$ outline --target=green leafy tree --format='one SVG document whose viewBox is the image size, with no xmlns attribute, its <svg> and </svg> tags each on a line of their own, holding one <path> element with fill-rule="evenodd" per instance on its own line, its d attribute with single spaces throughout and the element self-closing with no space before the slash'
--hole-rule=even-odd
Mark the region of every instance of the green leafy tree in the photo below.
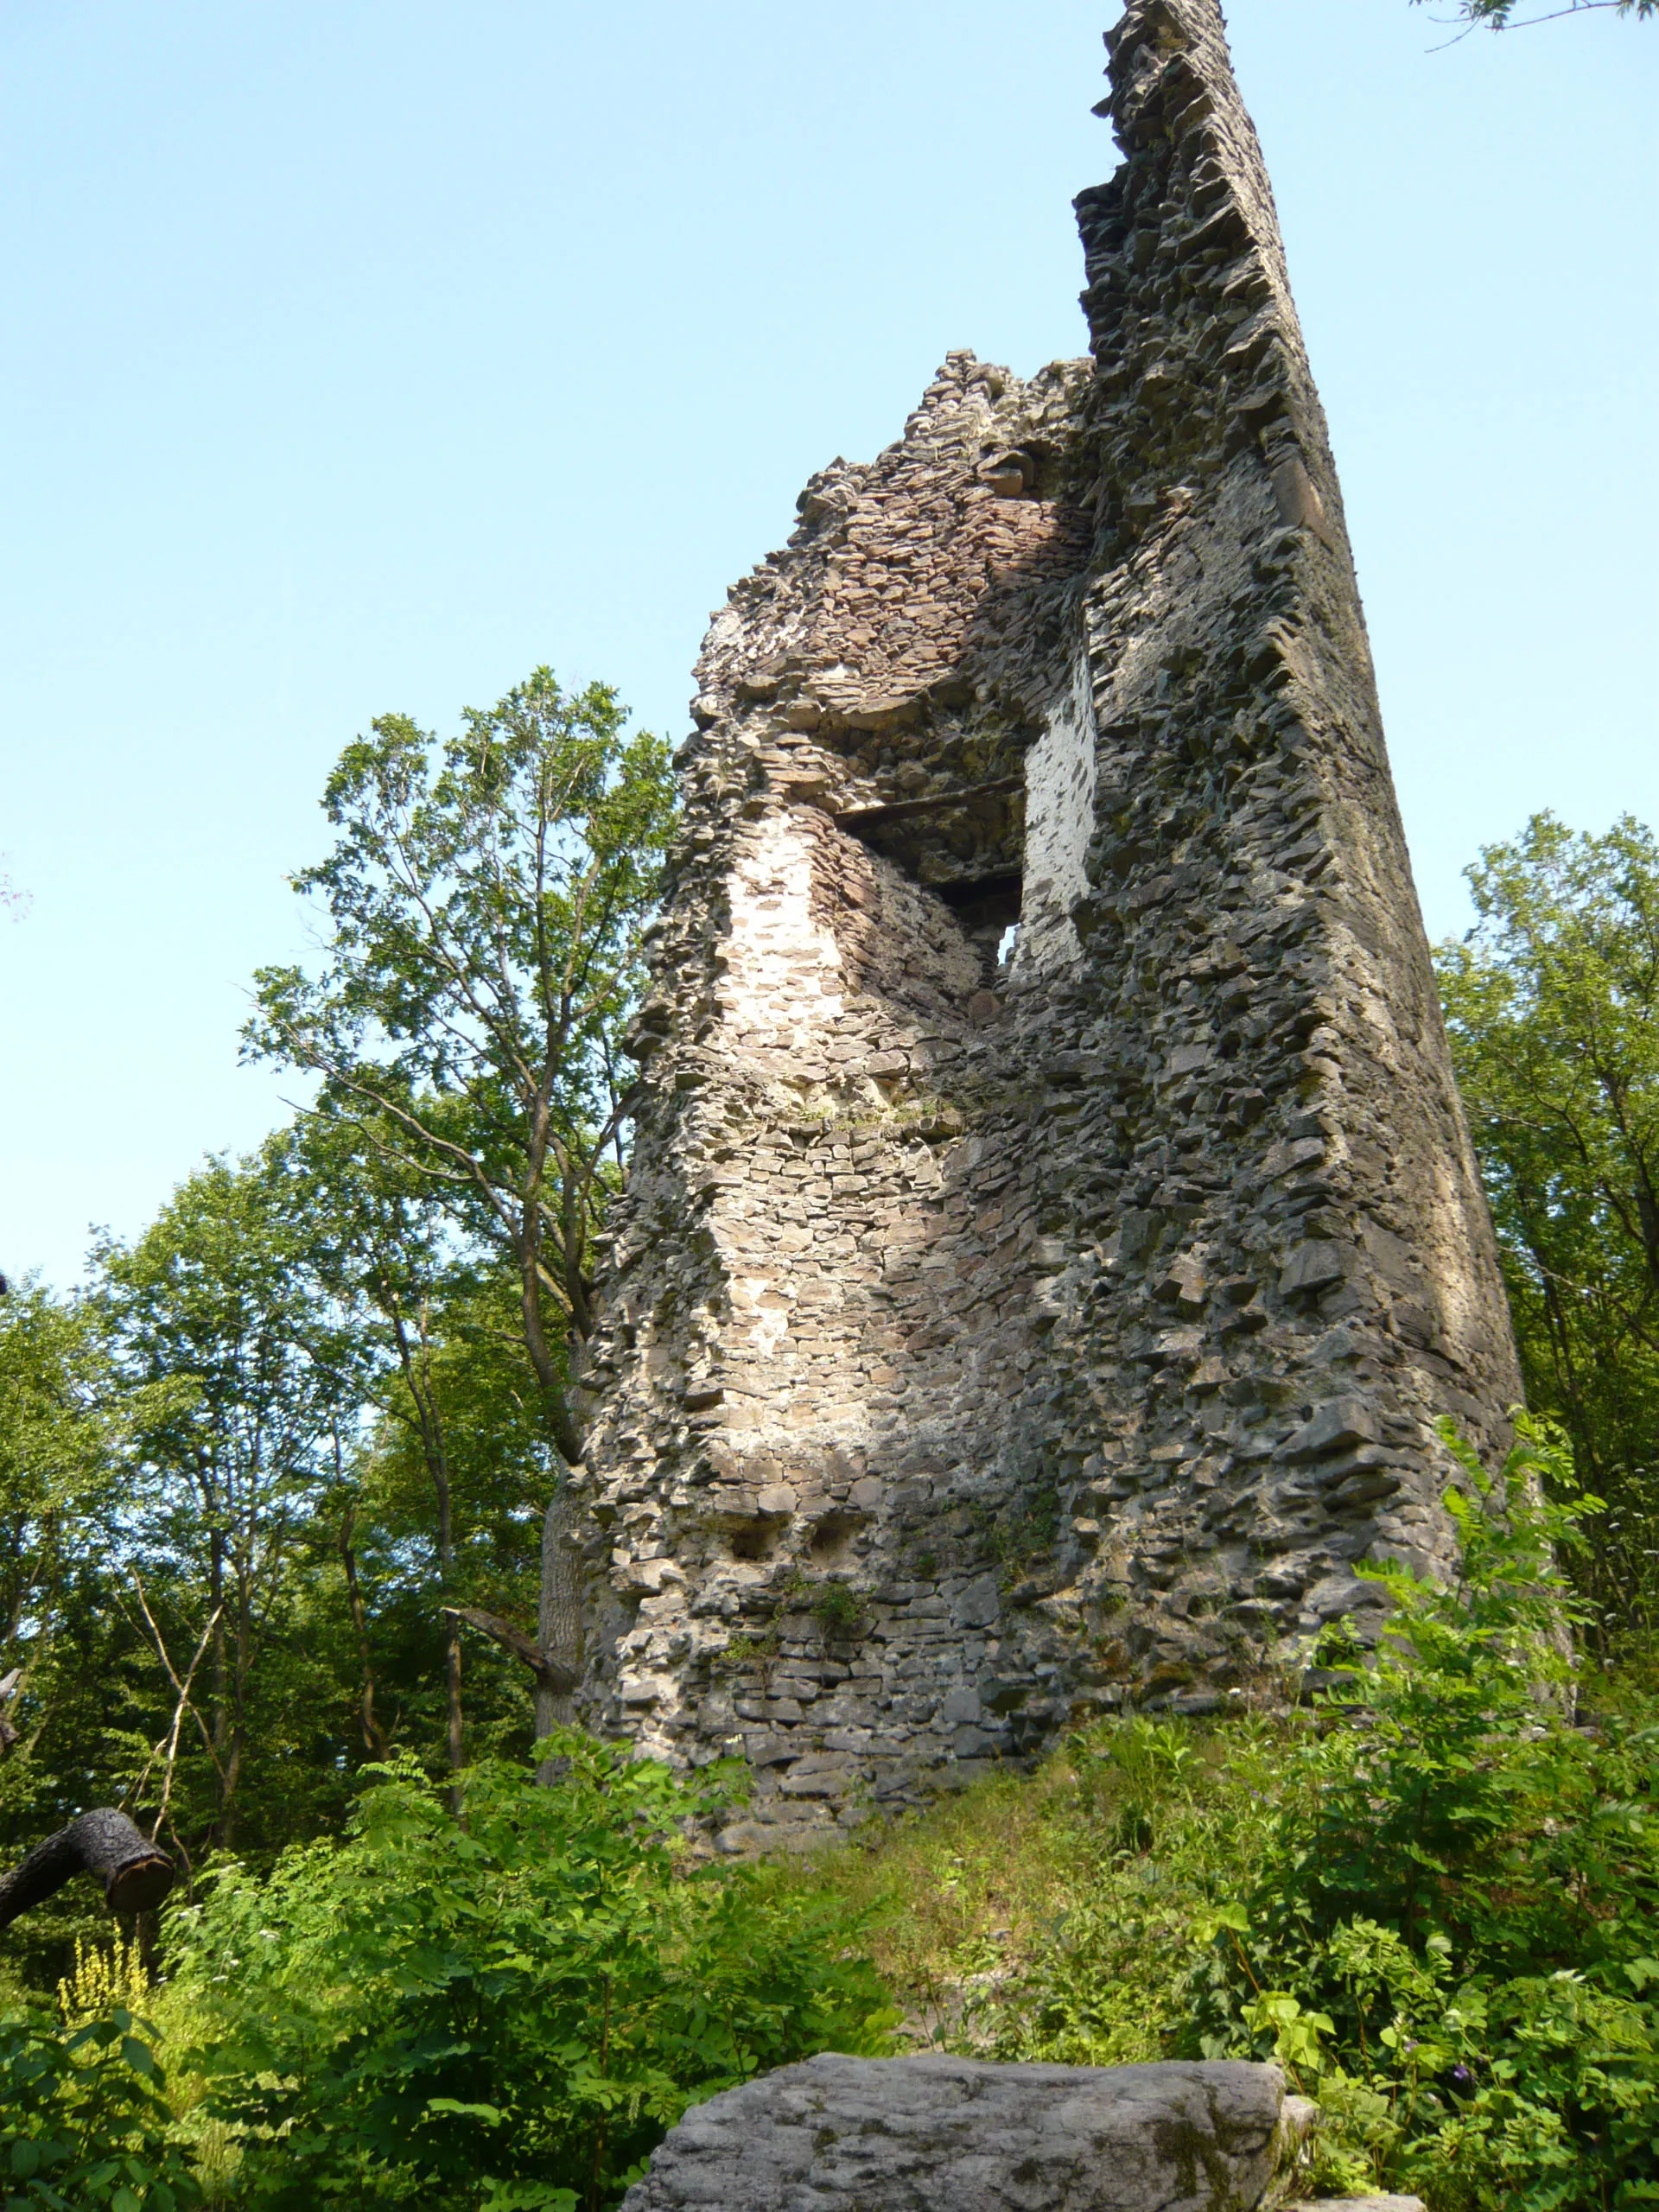
<svg viewBox="0 0 1659 2212">
<path fill-rule="evenodd" d="M 442 1609 L 447 1640 L 467 1631 L 468 1728 L 475 1755 L 486 1737 L 502 1749 L 529 1714 L 534 1680 L 524 1672 L 522 1645 L 534 1639 L 513 1634 L 512 1624 L 537 1621 L 542 1519 L 555 1482 L 538 1390 L 518 1331 L 514 1286 L 486 1268 L 452 1271 L 421 1317 L 420 1385 L 428 1406 L 425 1426 L 396 1400 L 404 1385 L 401 1373 L 388 1377 L 387 1408 L 359 1463 L 361 1493 L 382 1541 L 429 1563 L 429 1601 Z M 442 1433 L 450 1484 L 447 1562 L 441 1548 L 427 1437 L 433 1427 Z"/>
<path fill-rule="evenodd" d="M 319 1281 L 335 1309 L 332 1325 L 350 1335 L 369 1433 L 340 1454 L 339 1484 L 330 1503 L 359 1658 L 361 1735 L 371 1756 L 383 1757 L 392 1739 L 376 1713 L 376 1665 L 370 1649 L 374 1594 L 363 1590 L 357 1539 L 359 1529 L 386 1564 L 394 1553 L 398 1581 L 443 1625 L 446 1763 L 456 1772 L 466 1761 L 461 1640 L 463 1618 L 497 1621 L 493 1606 L 536 1616 L 535 1550 L 530 1522 L 552 1491 L 552 1474 L 535 1377 L 526 1357 L 510 1281 L 458 1236 L 428 1182 L 410 1166 L 391 1132 L 323 1109 L 271 1141 L 267 1153 L 287 1192 L 287 1211 L 304 1224 Z"/>
<path fill-rule="evenodd" d="M 270 1155 L 289 1190 L 289 1212 L 310 1226 L 319 1277 L 353 1342 L 359 1387 L 383 1421 L 406 1428 L 419 1453 L 432 1493 L 439 1593 L 443 1606 L 454 1605 L 454 1483 L 443 1408 L 434 1388 L 433 1306 L 455 1261 L 446 1247 L 444 1217 L 433 1206 L 429 1188 L 410 1172 L 391 1145 L 360 1144 L 359 1129 L 324 1113 L 273 1143 Z M 334 1507 L 341 1516 L 340 1554 L 359 1645 L 362 1678 L 361 1714 L 365 1746 L 378 1756 L 387 1748 L 375 1719 L 373 1676 L 353 1537 L 353 1497 L 342 1494 Z M 458 1622 L 449 1613 L 445 1640 L 446 1754 L 452 1772 L 464 1764 L 464 1719 Z"/>
<path fill-rule="evenodd" d="M 130 1689 L 147 1687 L 153 1668 L 136 1647 L 111 1581 L 112 1527 L 119 1516 L 118 1426 L 113 1415 L 110 1373 L 94 1313 L 82 1300 L 58 1297 L 27 1280 L 0 1301 L 0 1864 L 8 1864 L 92 1804 L 112 1801 L 129 1764 L 109 1732 L 128 1719 Z M 86 1885 L 77 1885 L 0 1936 L 0 1985 L 48 1986 L 63 1969 L 73 1936 L 95 1928 L 101 1911 Z"/>
<path fill-rule="evenodd" d="M 0 1300 L 0 1760 L 23 1743 L 23 1715 L 39 1713 L 44 1684 L 38 1678 L 61 1634 L 74 1574 L 94 1548 L 111 1480 L 109 1434 L 99 1402 L 106 1369 L 86 1308 L 28 1281 Z"/>
<path fill-rule="evenodd" d="M 654 904 L 674 810 L 666 747 L 649 733 L 626 738 L 617 696 L 601 683 L 569 696 L 543 667 L 489 710 L 467 710 L 460 734 L 442 743 L 404 716 L 385 716 L 343 753 L 323 801 L 337 839 L 329 857 L 294 878 L 296 888 L 326 903 L 332 934 L 317 972 L 293 966 L 260 971 L 248 1049 L 321 1076 L 322 1109 L 358 1123 L 366 1145 L 389 1150 L 448 1205 L 459 1230 L 512 1271 L 524 1342 L 551 1447 L 567 1464 L 581 1457 L 582 1434 L 566 1390 L 571 1353 L 590 1330 L 591 1238 L 620 1173 L 627 1095 L 619 1071 L 619 1033 L 639 982 L 639 932 Z M 541 1627 L 543 1645 L 571 1640 L 570 1593 L 559 1579 L 556 1497 L 549 1510 Z"/>
<path fill-rule="evenodd" d="M 317 1503 L 328 1485 L 341 1427 L 354 1421 L 363 1387 L 361 1349 L 337 1320 L 316 1268 L 317 1254 L 268 1157 L 237 1163 L 213 1160 L 180 1188 L 131 1248 L 107 1242 L 98 1251 L 99 1296 L 125 1399 L 129 1462 L 120 1557 L 129 1603 L 138 1611 L 173 1696 L 175 1727 L 166 1733 L 161 1793 L 165 1800 L 177 1753 L 199 1745 L 212 1771 L 212 1842 L 226 1849 L 235 1837 L 250 1759 L 278 1747 L 261 1741 L 255 1711 L 270 1691 L 266 1663 L 294 1630 L 297 1568 Z"/>
<path fill-rule="evenodd" d="M 1494 1215 L 1529 1404 L 1564 1424 L 1583 1480 L 1609 1503 L 1584 1563 L 1602 1636 L 1659 1624 L 1659 849 L 1650 831 L 1625 817 L 1604 836 L 1574 835 L 1548 813 L 1538 815 L 1514 842 L 1490 846 L 1467 874 L 1480 920 L 1463 942 L 1441 944 L 1435 957 L 1457 1073 Z"/>
</svg>

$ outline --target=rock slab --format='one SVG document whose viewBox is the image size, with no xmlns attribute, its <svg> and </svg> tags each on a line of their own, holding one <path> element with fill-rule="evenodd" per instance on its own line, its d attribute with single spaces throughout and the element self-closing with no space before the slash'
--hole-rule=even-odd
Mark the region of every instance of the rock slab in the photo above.
<svg viewBox="0 0 1659 2212">
<path fill-rule="evenodd" d="M 1287 2207 L 1285 2212 L 1426 2212 L 1422 2200 L 1414 2196 L 1383 2194 L 1356 2198 L 1326 2198 L 1299 2201 Z"/>
<path fill-rule="evenodd" d="M 1238 2062 L 1169 2063 L 1110 2068 L 998 2064 L 939 2055 L 871 2060 L 826 2054 L 765 2075 L 695 2107 L 658 2149 L 647 2174 L 624 2199 L 623 2212 L 1247 2212 L 1261 2202 L 1281 2157 L 1284 2080 L 1275 2067 Z"/>
</svg>

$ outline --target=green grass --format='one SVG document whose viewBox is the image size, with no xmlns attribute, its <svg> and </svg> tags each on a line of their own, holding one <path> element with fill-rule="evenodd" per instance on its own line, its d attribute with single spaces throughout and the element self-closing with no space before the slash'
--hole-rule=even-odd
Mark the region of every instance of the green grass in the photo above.
<svg viewBox="0 0 1659 2212">
<path fill-rule="evenodd" d="M 1162 2057 L 1181 2025 L 1176 1984 L 1205 1915 L 1236 1894 L 1240 1866 L 1262 1856 L 1290 1746 L 1306 1726 L 1295 1719 L 1246 1717 L 1222 1727 L 1144 1719 L 1103 1723 L 1074 1735 L 1031 1777 L 997 1776 L 780 1878 L 873 1914 L 870 1952 L 905 2016 L 902 2039 L 995 2056 L 1101 2065 Z"/>
</svg>

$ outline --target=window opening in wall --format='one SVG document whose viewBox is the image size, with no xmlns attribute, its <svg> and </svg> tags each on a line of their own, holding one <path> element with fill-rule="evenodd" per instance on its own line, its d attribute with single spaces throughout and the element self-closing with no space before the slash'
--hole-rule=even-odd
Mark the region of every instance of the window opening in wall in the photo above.
<svg viewBox="0 0 1659 2212">
<path fill-rule="evenodd" d="M 936 733 L 941 742 L 921 757 L 896 760 L 888 753 L 868 773 L 870 780 L 895 792 L 879 804 L 849 808 L 836 816 L 837 825 L 899 868 L 912 880 L 944 893 L 949 904 L 971 899 L 1023 863 L 1023 773 L 995 775 L 968 785 L 954 781 L 960 734 Z M 1003 732 L 995 750 L 1006 760 L 1016 752 L 1013 735 Z"/>
<path fill-rule="evenodd" d="M 1007 870 L 976 878 L 932 886 L 944 903 L 954 912 L 969 941 L 979 956 L 982 982 L 987 988 L 994 986 L 998 976 L 1003 941 L 1011 925 L 1017 925 L 1021 906 L 1021 872 Z"/>
<path fill-rule="evenodd" d="M 1020 926 L 1016 921 L 1005 926 L 997 946 L 997 961 L 999 967 L 1005 968 L 1011 964 L 1019 938 Z"/>
</svg>

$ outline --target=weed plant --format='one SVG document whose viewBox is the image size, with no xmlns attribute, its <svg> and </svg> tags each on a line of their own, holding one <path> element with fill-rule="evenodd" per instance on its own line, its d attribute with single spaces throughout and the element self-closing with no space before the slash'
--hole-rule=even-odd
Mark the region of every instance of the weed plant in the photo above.
<svg viewBox="0 0 1659 2212">
<path fill-rule="evenodd" d="M 155 2054 L 156 2030 L 119 2005 L 99 2018 L 68 2028 L 43 2006 L 10 2007 L 0 2019 L 0 2200 L 6 2212 L 194 2212 L 203 2196 Z"/>
</svg>

